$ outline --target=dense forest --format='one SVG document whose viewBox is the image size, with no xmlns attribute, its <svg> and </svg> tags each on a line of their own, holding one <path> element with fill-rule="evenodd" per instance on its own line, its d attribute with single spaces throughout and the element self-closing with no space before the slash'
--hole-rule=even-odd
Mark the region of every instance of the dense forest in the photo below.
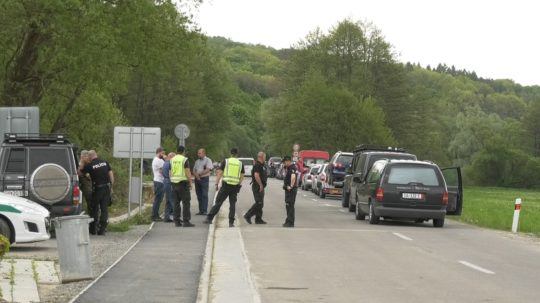
<svg viewBox="0 0 540 303">
<path fill-rule="evenodd" d="M 293 143 L 298 142 L 304 148 L 351 151 L 357 144 L 366 143 L 403 146 L 423 159 L 431 160 L 443 165 L 461 165 L 470 184 L 521 187 L 540 187 L 540 86 L 520 86 L 511 80 L 486 79 L 472 71 L 460 70 L 443 64 L 433 67 L 401 62 L 395 53 L 399 46 L 392 46 L 375 25 L 346 19 L 327 31 L 316 29 L 290 48 L 278 50 L 260 45 L 247 45 L 219 37 L 205 37 L 190 16 L 179 11 L 172 1 L 129 0 L 88 1 L 64 0 L 0 1 L 0 106 L 40 106 L 42 132 L 65 132 L 81 147 L 98 149 L 106 158 L 111 156 L 113 126 L 119 125 L 162 127 L 164 147 L 171 151 L 177 142 L 172 131 L 177 123 L 186 123 L 192 130 L 186 145 L 192 157 L 197 147 L 206 147 L 211 157 L 218 159 L 225 156 L 229 147 L 238 146 L 243 155 L 254 155 L 260 148 L 275 156 L 289 153 Z"/>
</svg>

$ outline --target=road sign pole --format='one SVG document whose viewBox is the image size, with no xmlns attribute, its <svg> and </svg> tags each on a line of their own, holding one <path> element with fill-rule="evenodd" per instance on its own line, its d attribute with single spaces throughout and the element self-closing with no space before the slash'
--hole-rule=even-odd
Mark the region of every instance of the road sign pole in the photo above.
<svg viewBox="0 0 540 303">
<path fill-rule="evenodd" d="M 141 127 L 141 131 L 140 160 L 140 182 L 139 193 L 140 193 L 139 200 L 139 214 L 142 214 L 142 210 L 143 192 L 143 172 L 144 152 L 144 148 L 143 150 L 144 144 L 144 127 Z"/>
<path fill-rule="evenodd" d="M 128 190 L 128 215 L 127 213 L 128 219 L 129 219 L 131 211 L 131 199 L 132 181 L 133 153 L 133 128 L 130 128 L 130 135 L 129 144 L 130 148 L 129 149 L 129 172 L 128 183 L 129 181 Z"/>
<path fill-rule="evenodd" d="M 517 233 L 519 224 L 519 217 L 521 208 L 521 204 L 522 202 L 521 198 L 517 198 L 515 202 L 515 207 L 512 226 L 512 231 L 513 233 Z"/>
</svg>

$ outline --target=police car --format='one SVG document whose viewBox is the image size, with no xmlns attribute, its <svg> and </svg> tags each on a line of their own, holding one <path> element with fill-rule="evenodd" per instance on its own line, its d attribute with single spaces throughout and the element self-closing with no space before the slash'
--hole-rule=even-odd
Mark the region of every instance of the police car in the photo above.
<svg viewBox="0 0 540 303">
<path fill-rule="evenodd" d="M 49 230 L 50 222 L 50 213 L 45 207 L 24 198 L 14 196 L 0 192 L 0 233 L 11 241 L 9 243 L 22 243 L 44 241 L 50 238 Z"/>
</svg>

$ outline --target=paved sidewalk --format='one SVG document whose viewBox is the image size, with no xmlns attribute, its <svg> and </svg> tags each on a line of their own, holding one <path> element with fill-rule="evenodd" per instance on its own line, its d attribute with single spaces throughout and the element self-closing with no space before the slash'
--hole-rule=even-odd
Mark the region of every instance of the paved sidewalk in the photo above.
<svg viewBox="0 0 540 303">
<path fill-rule="evenodd" d="M 174 227 L 174 223 L 158 222 L 140 242 L 115 266 L 74 302 L 132 302 L 196 302 L 198 288 L 208 232 L 208 225 L 201 223 L 206 217 L 193 215 L 197 212 L 197 200 L 195 194 L 192 190 L 192 223 L 197 225 L 193 228 Z M 214 192 L 211 186 L 208 196 L 213 197 Z"/>
</svg>

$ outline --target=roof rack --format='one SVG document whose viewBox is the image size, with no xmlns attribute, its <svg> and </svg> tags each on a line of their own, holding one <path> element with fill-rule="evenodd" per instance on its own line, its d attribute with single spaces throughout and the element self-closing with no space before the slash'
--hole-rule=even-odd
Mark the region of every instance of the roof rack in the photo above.
<svg viewBox="0 0 540 303">
<path fill-rule="evenodd" d="M 6 133 L 4 136 L 4 143 L 14 143 L 31 142 L 66 143 L 70 143 L 65 134 L 44 134 L 22 133 Z"/>
<path fill-rule="evenodd" d="M 403 148 L 387 146 L 369 145 L 365 144 L 361 144 L 354 149 L 354 153 L 357 153 L 367 151 L 384 151 L 403 152 L 407 152 L 407 150 Z"/>
</svg>

